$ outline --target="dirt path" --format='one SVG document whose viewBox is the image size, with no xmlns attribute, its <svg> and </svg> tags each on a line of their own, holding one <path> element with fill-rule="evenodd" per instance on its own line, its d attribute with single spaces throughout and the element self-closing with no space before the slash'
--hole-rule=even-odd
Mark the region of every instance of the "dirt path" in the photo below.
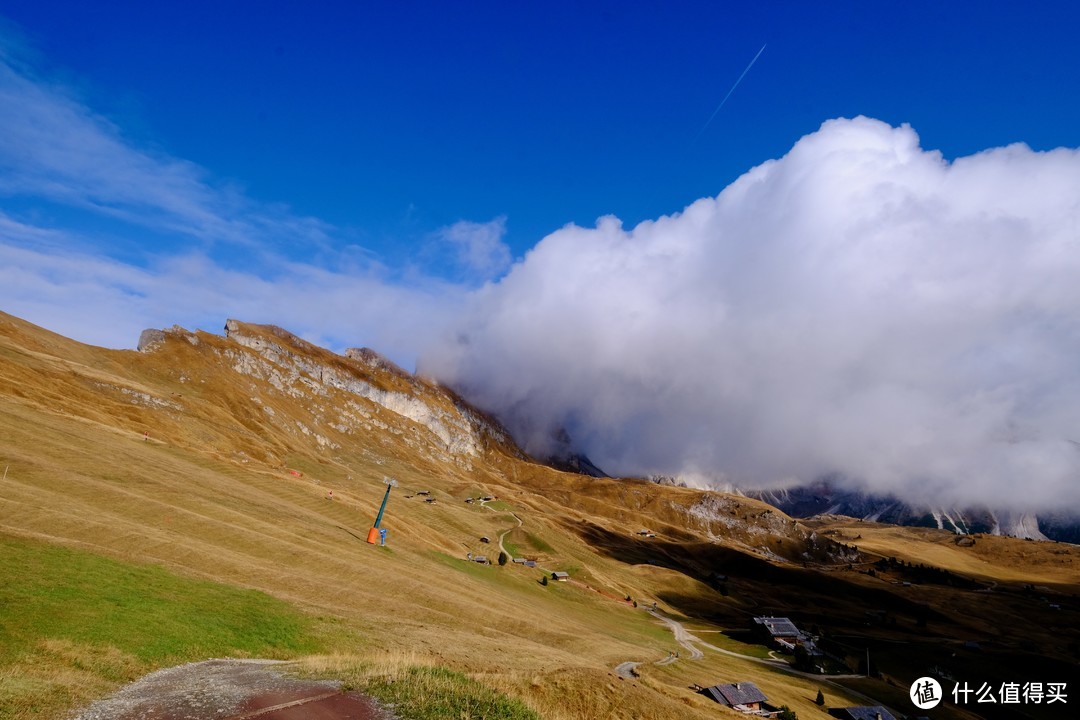
<svg viewBox="0 0 1080 720">
<path fill-rule="evenodd" d="M 642 663 L 629 661 L 621 663 L 614 668 L 614 673 L 618 676 L 624 679 L 631 680 L 637 679 L 636 668 Z"/>
<path fill-rule="evenodd" d="M 280 671 L 285 663 L 255 660 L 210 660 L 166 669 L 151 674 L 122 688 L 112 696 L 94 703 L 75 716 L 74 720 L 309 720 L 394 720 L 394 716 L 371 699 L 358 693 L 343 693 L 338 682 L 302 680 L 286 676 Z"/>
<path fill-rule="evenodd" d="M 675 639 L 681 646 L 690 651 L 690 660 L 699 660 L 705 656 L 691 641 L 696 641 L 701 642 L 699 639 L 689 633 L 683 625 L 673 619 L 663 615 L 657 611 L 651 609 L 647 611 L 653 616 L 665 623 L 673 633 Z"/>
<path fill-rule="evenodd" d="M 507 512 L 513 516 L 518 523 L 516 528 L 509 528 L 498 535 L 498 547 L 501 552 L 506 554 L 509 560 L 513 560 L 513 555 L 507 551 L 504 545 L 505 536 L 515 529 L 522 527 L 523 523 L 522 519 L 514 512 L 510 510 L 501 511 L 488 506 L 488 501 L 484 500 L 479 500 L 479 504 L 484 508 L 493 512 Z"/>
<path fill-rule="evenodd" d="M 498 537 L 498 546 L 501 552 L 505 553 L 512 562 L 513 559 L 513 555 L 507 551 L 504 545 L 504 540 L 506 536 L 515 529 L 522 527 L 523 522 L 519 516 L 515 513 L 511 512 L 510 514 L 516 519 L 518 524 L 516 528 L 510 528 L 502 532 Z"/>
</svg>

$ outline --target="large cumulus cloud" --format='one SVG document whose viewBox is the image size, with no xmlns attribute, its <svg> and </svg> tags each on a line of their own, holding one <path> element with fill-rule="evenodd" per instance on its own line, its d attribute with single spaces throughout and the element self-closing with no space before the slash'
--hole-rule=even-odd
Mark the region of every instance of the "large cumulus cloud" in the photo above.
<svg viewBox="0 0 1080 720">
<path fill-rule="evenodd" d="M 593 229 L 569 225 L 545 238 L 500 281 L 477 292 L 465 317 L 427 353 L 421 368 L 461 388 L 484 407 L 498 413 L 533 451 L 542 452 L 556 428 L 566 427 L 596 463 L 613 473 L 677 472 L 745 486 L 773 485 L 838 472 L 869 487 L 923 500 L 1080 507 L 1080 373 L 1080 154 L 1072 149 L 1037 152 L 1018 144 L 947 162 L 939 153 L 922 149 L 914 129 L 858 118 L 830 121 L 798 142 L 786 156 L 754 168 L 714 198 L 701 199 L 675 215 L 627 229 L 614 217 L 602 217 Z"/>
</svg>

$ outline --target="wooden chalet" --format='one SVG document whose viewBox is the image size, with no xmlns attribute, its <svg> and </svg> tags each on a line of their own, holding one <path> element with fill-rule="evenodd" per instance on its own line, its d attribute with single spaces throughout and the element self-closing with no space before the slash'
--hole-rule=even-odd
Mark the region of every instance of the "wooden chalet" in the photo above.
<svg viewBox="0 0 1080 720">
<path fill-rule="evenodd" d="M 756 712 L 769 709 L 766 707 L 767 699 L 763 692 L 752 682 L 746 681 L 730 684 L 716 685 L 704 688 L 701 692 L 721 704 L 745 712 Z"/>
</svg>

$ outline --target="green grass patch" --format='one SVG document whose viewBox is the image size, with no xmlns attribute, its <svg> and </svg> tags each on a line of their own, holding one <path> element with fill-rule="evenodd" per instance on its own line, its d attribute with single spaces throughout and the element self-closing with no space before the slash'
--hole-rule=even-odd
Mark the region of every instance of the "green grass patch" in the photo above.
<svg viewBox="0 0 1080 720">
<path fill-rule="evenodd" d="M 391 707 L 396 715 L 403 720 L 441 720 L 445 718 L 461 718 L 471 720 L 541 720 L 540 716 L 521 702 L 496 691 L 460 673 L 441 667 L 408 666 L 389 675 L 371 677 L 359 682 L 359 688 Z"/>
<path fill-rule="evenodd" d="M 554 548 L 549 544 L 533 533 L 526 533 L 526 537 L 529 544 L 538 551 L 548 553 L 554 553 Z"/>
<path fill-rule="evenodd" d="M 114 647 L 150 664 L 220 654 L 287 656 L 317 650 L 309 635 L 310 621 L 286 603 L 262 593 L 178 576 L 160 567 L 128 564 L 81 551 L 0 537 L 0 564 L 4 569 L 4 582 L 0 587 L 0 658 L 13 658 L 30 649 L 43 639 L 64 639 L 81 644 Z"/>
<path fill-rule="evenodd" d="M 158 566 L 129 564 L 83 551 L 0 536 L 0 566 L 3 570 L 0 601 L 0 717 L 36 717 L 91 698 L 154 669 L 183 662 L 221 656 L 293 657 L 323 649 L 313 620 L 287 604 L 263 593 L 180 576 Z"/>
</svg>

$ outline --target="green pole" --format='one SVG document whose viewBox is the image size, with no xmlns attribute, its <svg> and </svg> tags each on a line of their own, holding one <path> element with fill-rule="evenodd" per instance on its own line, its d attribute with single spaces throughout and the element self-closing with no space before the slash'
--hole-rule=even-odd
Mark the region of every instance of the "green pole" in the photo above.
<svg viewBox="0 0 1080 720">
<path fill-rule="evenodd" d="M 388 484 L 380 509 L 374 524 L 374 528 L 379 528 L 387 503 L 390 492 L 392 486 Z"/>
</svg>

